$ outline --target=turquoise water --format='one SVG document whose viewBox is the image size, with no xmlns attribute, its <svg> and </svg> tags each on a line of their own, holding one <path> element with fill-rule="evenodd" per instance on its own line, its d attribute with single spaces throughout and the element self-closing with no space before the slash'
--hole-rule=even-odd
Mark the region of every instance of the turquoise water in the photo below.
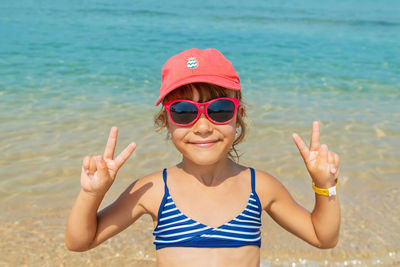
<svg viewBox="0 0 400 267">
<path fill-rule="evenodd" d="M 214 1 L 73 1 L 19 1 L 1 0 L 0 5 L 0 157 L 0 205 L 6 215 L 1 222 L 10 228 L 14 221 L 34 217 L 33 212 L 25 204 L 26 200 L 42 208 L 42 214 L 53 218 L 55 227 L 32 241 L 42 254 L 41 243 L 64 227 L 66 214 L 72 203 L 59 199 L 60 195 L 73 199 L 79 189 L 79 174 L 81 159 L 88 154 L 101 153 L 110 127 L 116 125 L 120 127 L 120 148 L 134 140 L 139 144 L 134 159 L 121 170 L 121 181 L 111 193 L 114 197 L 134 178 L 170 165 L 179 160 L 171 144 L 165 143 L 163 134 L 155 133 L 151 117 L 159 109 L 154 106 L 160 85 L 161 67 L 170 56 L 189 48 L 217 48 L 232 62 L 240 77 L 248 110 L 250 129 L 249 136 L 239 149 L 244 153 L 241 162 L 270 172 L 280 178 L 305 205 L 312 204 L 303 194 L 309 187 L 309 180 L 290 136 L 292 132 L 298 132 L 307 140 L 310 134 L 312 119 L 321 121 L 322 140 L 341 156 L 341 180 L 344 219 L 343 242 L 332 254 L 332 262 L 358 265 L 352 261 L 372 263 L 377 259 L 384 263 L 399 262 L 400 248 L 398 231 L 400 155 L 400 1 L 377 1 L 230 1 L 225 3 Z M 310 259 L 327 256 L 298 244 L 287 237 L 290 248 L 282 253 L 265 243 L 262 253 L 266 266 L 276 261 L 265 254 L 288 259 L 294 249 L 308 253 Z M 21 240 L 5 228 L 0 228 L 2 234 L 17 243 Z M 71 256 L 60 248 L 61 263 Z M 20 232 L 29 233 L 30 224 L 24 228 L 16 228 Z M 7 259 L 16 260 L 19 256 L 9 253 Z M 383 226 L 376 222 L 382 218 L 387 219 Z M 38 217 L 29 223 L 45 222 Z M 150 236 L 145 238 L 152 250 Z M 292 260 L 301 263 L 299 256 Z M 364 244 L 368 238 L 373 244 Z M 69 262 L 82 262 L 75 258 Z"/>
<path fill-rule="evenodd" d="M 316 1 L 286 2 L 247 1 L 244 7 L 241 1 L 230 1 L 226 4 L 203 1 L 196 3 L 186 3 L 179 1 L 170 1 L 165 5 L 157 2 L 145 1 L 133 4 L 127 1 L 67 1 L 63 3 L 50 1 L 4 1 L 0 4 L 1 54 L 1 87 L 3 99 L 7 102 L 16 96 L 24 98 L 24 94 L 34 94 L 36 99 L 46 100 L 58 94 L 59 105 L 83 95 L 97 100 L 107 98 L 119 100 L 122 96 L 127 101 L 153 103 L 160 83 L 160 69 L 168 57 L 187 48 L 196 47 L 202 48 L 217 47 L 234 63 L 249 93 L 263 91 L 267 95 L 269 90 L 310 92 L 328 90 L 350 95 L 357 94 L 364 96 L 371 94 L 398 99 L 400 76 L 400 34 L 400 3 L 396 1 L 331 1 L 320 3 Z"/>
</svg>

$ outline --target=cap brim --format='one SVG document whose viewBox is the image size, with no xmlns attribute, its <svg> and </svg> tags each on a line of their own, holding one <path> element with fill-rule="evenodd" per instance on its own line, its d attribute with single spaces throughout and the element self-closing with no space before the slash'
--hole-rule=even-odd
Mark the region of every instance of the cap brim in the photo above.
<svg viewBox="0 0 400 267">
<path fill-rule="evenodd" d="M 220 86 L 228 89 L 235 90 L 240 90 L 241 88 L 241 84 L 237 82 L 235 82 L 230 79 L 225 78 L 220 76 L 196 76 L 181 80 L 169 86 L 168 89 L 164 90 L 163 94 L 161 95 L 160 96 L 156 103 L 157 107 L 162 101 L 166 95 L 167 95 L 174 90 L 184 85 L 192 83 L 208 83 Z"/>
</svg>

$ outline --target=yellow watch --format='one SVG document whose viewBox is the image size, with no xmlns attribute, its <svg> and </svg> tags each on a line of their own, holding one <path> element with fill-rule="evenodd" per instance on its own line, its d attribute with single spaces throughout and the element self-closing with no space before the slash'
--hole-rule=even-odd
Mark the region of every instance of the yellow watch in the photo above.
<svg viewBox="0 0 400 267">
<path fill-rule="evenodd" d="M 337 193 L 337 184 L 334 186 L 327 189 L 324 189 L 316 187 L 314 182 L 313 181 L 312 186 L 313 190 L 318 194 L 320 195 L 329 196 L 335 196 Z"/>
</svg>

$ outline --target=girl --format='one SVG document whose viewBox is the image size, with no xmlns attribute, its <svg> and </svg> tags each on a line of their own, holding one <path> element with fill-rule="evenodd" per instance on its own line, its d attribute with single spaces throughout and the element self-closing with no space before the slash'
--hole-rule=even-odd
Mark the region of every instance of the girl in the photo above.
<svg viewBox="0 0 400 267">
<path fill-rule="evenodd" d="M 281 183 L 270 174 L 240 165 L 235 162 L 237 155 L 235 146 L 245 137 L 246 129 L 243 120 L 245 108 L 241 102 L 240 80 L 231 63 L 216 49 L 190 49 L 170 58 L 163 67 L 160 94 L 157 104 L 162 103 L 162 108 L 155 120 L 158 126 L 166 128 L 174 145 L 182 155 L 182 161 L 176 165 L 139 179 L 129 186 L 114 203 L 97 213 L 99 205 L 112 184 L 120 168 L 137 147 L 133 142 L 114 159 L 118 128 L 112 127 L 103 156 L 88 156 L 83 161 L 81 177 L 81 190 L 73 206 L 68 219 L 66 231 L 66 244 L 69 250 L 84 251 L 95 247 L 126 228 L 144 214 L 150 214 L 153 219 L 157 262 L 160 266 L 259 266 L 261 214 L 264 210 L 282 227 L 314 246 L 321 248 L 333 248 L 338 240 L 340 221 L 340 210 L 336 190 L 339 160 L 338 155 L 328 150 L 327 146 L 320 143 L 318 122 L 313 122 L 311 143 L 309 148 L 296 133 L 293 137 L 312 179 L 312 185 L 315 191 L 315 208 L 311 213 L 297 204 Z"/>
</svg>

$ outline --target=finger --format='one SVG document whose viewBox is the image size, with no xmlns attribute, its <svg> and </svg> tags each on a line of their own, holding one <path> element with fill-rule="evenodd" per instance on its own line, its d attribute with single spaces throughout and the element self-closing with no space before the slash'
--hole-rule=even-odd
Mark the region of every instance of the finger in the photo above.
<svg viewBox="0 0 400 267">
<path fill-rule="evenodd" d="M 310 150 L 313 151 L 318 150 L 320 146 L 320 135 L 319 122 L 314 120 L 312 128 L 312 133 L 310 145 Z"/>
<path fill-rule="evenodd" d="M 334 156 L 335 160 L 335 164 L 338 168 L 339 167 L 340 159 L 339 155 L 335 153 Z"/>
<path fill-rule="evenodd" d="M 102 156 L 98 156 L 97 158 L 96 156 L 96 165 L 98 173 L 97 175 L 102 178 L 109 178 L 110 176 L 108 170 L 108 168 L 105 161 L 104 160 Z"/>
<path fill-rule="evenodd" d="M 83 160 L 82 167 L 85 171 L 85 172 L 89 171 L 90 161 L 90 156 L 86 156 Z"/>
<path fill-rule="evenodd" d="M 110 131 L 110 132 L 106 146 L 105 150 L 103 155 L 105 159 L 113 159 L 114 155 L 114 153 L 117 141 L 118 132 L 118 128 L 116 127 L 112 127 Z"/>
<path fill-rule="evenodd" d="M 335 163 L 335 153 L 330 151 L 328 151 L 328 161 L 330 169 L 330 173 L 334 174 L 338 171 L 337 170 Z"/>
<path fill-rule="evenodd" d="M 309 156 L 309 150 L 307 146 L 298 134 L 294 133 L 293 135 L 292 133 L 292 137 L 303 159 L 306 163 Z"/>
<path fill-rule="evenodd" d="M 328 150 L 328 155 L 327 153 L 328 158 L 327 159 L 329 164 L 333 165 L 334 163 L 334 154 L 333 152 Z"/>
<path fill-rule="evenodd" d="M 134 143 L 130 143 L 117 157 L 114 161 L 115 161 L 116 168 L 118 169 L 123 165 L 133 152 L 136 148 L 136 143 L 132 142 Z"/>
<path fill-rule="evenodd" d="M 339 170 L 336 170 L 338 171 L 334 174 L 334 178 L 336 182 L 337 182 L 339 175 Z"/>
<path fill-rule="evenodd" d="M 335 153 L 334 154 L 334 166 L 336 169 L 337 171 L 339 168 L 339 161 L 340 163 L 339 155 Z"/>
<path fill-rule="evenodd" d="M 96 164 L 96 157 L 92 157 L 90 158 L 89 169 L 89 173 L 90 175 L 94 175 L 94 173 L 95 173 L 97 169 Z"/>
<path fill-rule="evenodd" d="M 328 151 L 329 153 L 328 146 L 326 144 L 322 144 L 320 147 L 319 151 L 318 155 L 319 154 L 318 158 L 319 164 L 329 164 L 328 159 Z"/>
</svg>

